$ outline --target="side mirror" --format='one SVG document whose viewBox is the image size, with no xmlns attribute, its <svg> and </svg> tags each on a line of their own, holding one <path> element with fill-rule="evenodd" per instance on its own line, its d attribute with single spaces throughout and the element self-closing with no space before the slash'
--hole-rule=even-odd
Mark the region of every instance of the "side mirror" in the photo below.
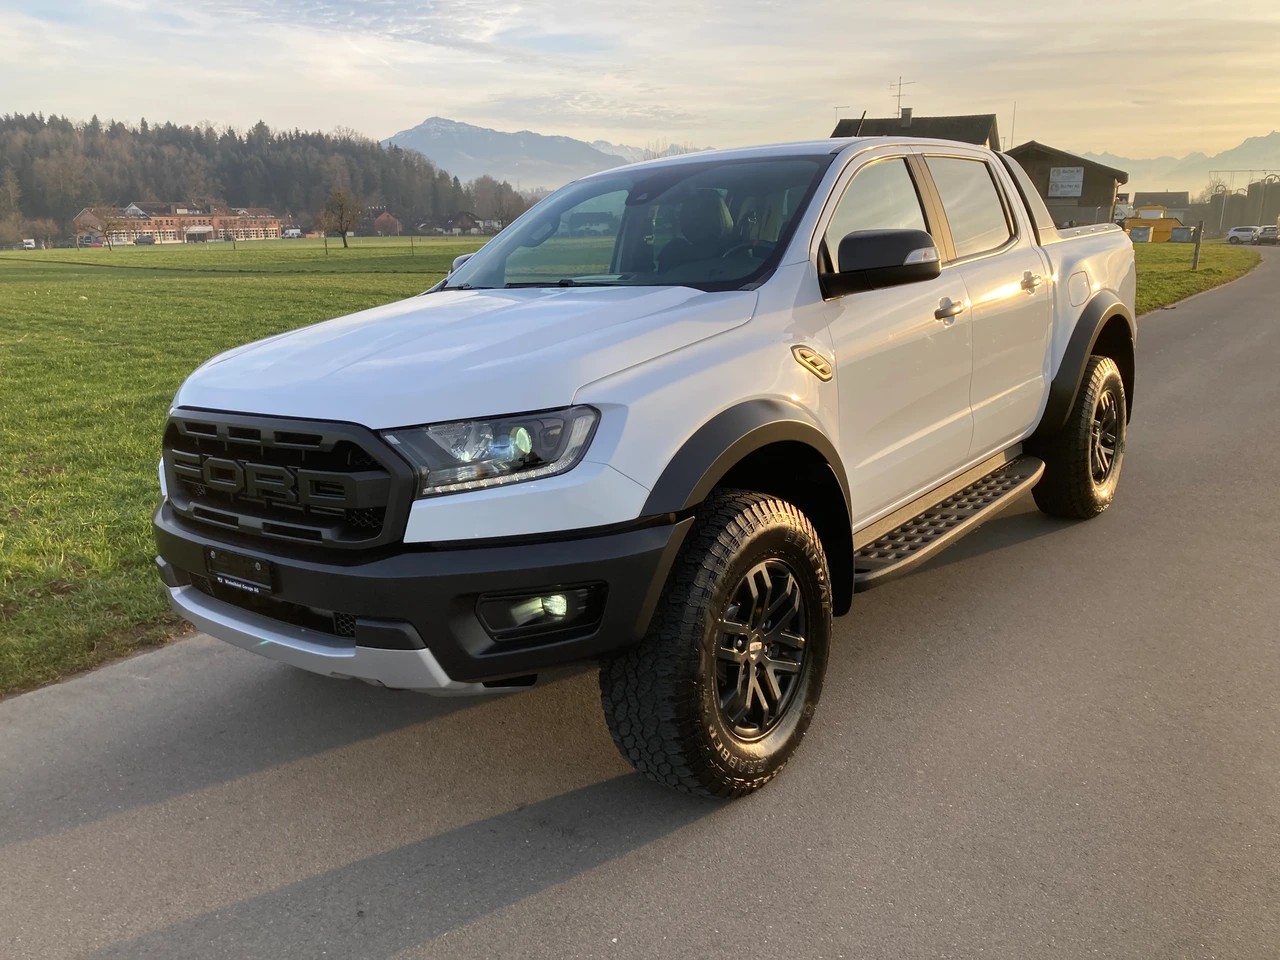
<svg viewBox="0 0 1280 960">
<path fill-rule="evenodd" d="M 461 267 L 474 254 L 468 253 L 456 257 L 452 262 L 449 273 L 451 274 Z"/>
<path fill-rule="evenodd" d="M 941 274 L 940 257 L 933 238 L 923 230 L 858 230 L 845 236 L 840 243 L 837 259 L 838 272 L 819 275 L 824 296 L 830 297 L 934 279 Z"/>
</svg>

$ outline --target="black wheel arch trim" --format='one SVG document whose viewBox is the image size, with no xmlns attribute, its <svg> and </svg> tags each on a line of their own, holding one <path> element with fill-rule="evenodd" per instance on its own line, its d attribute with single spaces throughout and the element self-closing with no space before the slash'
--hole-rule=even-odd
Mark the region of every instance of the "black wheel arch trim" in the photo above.
<svg viewBox="0 0 1280 960">
<path fill-rule="evenodd" d="M 1136 324 L 1132 311 L 1112 292 L 1101 292 L 1093 297 L 1085 307 L 1076 323 L 1058 370 L 1051 383 L 1045 411 L 1033 436 L 1039 438 L 1051 435 L 1062 428 L 1083 385 L 1083 377 L 1090 358 L 1107 324 L 1117 317 L 1122 318 L 1128 330 L 1129 370 L 1123 370 L 1126 392 L 1127 419 L 1131 417 L 1134 375 L 1134 352 L 1136 341 Z"/>
<path fill-rule="evenodd" d="M 774 443 L 790 441 L 803 443 L 813 448 L 824 457 L 834 474 L 843 494 L 846 508 L 852 516 L 850 490 L 838 452 L 812 415 L 797 404 L 774 398 L 759 398 L 740 403 L 721 412 L 701 426 L 672 457 L 649 494 L 641 515 L 682 513 L 702 503 L 723 477 L 740 461 L 752 453 Z"/>
</svg>

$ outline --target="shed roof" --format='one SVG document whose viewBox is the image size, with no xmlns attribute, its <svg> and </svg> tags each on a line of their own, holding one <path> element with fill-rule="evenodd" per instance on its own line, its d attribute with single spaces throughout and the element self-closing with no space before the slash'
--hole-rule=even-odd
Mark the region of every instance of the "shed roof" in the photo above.
<svg viewBox="0 0 1280 960">
<path fill-rule="evenodd" d="M 1112 175 L 1117 182 L 1123 184 L 1128 182 L 1129 177 L 1127 171 L 1120 170 L 1074 154 L 1031 140 L 1009 149 L 1006 153 L 1019 161 L 1022 157 L 1035 153 L 1040 153 L 1065 162 L 1073 166 L 1079 166 L 1091 168 L 1103 173 Z"/>
<path fill-rule="evenodd" d="M 953 116 L 927 117 L 911 115 L 890 118 L 840 119 L 831 137 L 874 136 L 901 136 L 942 139 L 979 144 L 991 144 L 998 148 L 999 142 L 997 118 L 995 114 L 978 114 Z"/>
<path fill-rule="evenodd" d="M 1134 206 L 1145 205 L 1179 209 L 1188 207 L 1190 203 L 1189 192 L 1183 191 L 1163 192 L 1141 191 L 1135 193 L 1133 199 Z"/>
</svg>

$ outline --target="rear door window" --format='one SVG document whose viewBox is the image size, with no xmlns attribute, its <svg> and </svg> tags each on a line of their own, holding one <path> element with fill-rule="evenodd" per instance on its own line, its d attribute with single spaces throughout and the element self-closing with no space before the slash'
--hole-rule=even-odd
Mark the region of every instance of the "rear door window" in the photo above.
<svg viewBox="0 0 1280 960">
<path fill-rule="evenodd" d="M 987 163 L 978 159 L 929 156 L 926 162 L 942 202 L 951 231 L 957 259 L 992 251 L 1004 245 L 1013 235 L 1007 211 Z"/>
</svg>

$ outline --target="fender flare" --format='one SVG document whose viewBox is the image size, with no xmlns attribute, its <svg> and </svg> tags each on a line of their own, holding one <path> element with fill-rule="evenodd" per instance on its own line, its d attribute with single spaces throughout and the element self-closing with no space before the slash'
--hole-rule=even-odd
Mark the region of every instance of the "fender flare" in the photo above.
<svg viewBox="0 0 1280 960">
<path fill-rule="evenodd" d="M 642 516 L 681 513 L 700 504 L 723 477 L 746 456 L 773 443 L 790 441 L 803 443 L 820 453 L 831 468 L 843 493 L 846 509 L 851 510 L 850 490 L 838 452 L 812 415 L 797 404 L 774 398 L 759 398 L 740 403 L 721 412 L 701 426 L 680 448 L 667 464 L 651 491 L 642 511 Z"/>
<path fill-rule="evenodd" d="M 1114 316 L 1122 317 L 1127 327 L 1129 346 L 1132 353 L 1136 340 L 1136 323 L 1131 310 L 1112 292 L 1104 291 L 1095 295 L 1085 307 L 1075 325 L 1057 372 L 1050 384 L 1046 409 L 1032 438 L 1042 438 L 1054 434 L 1064 426 L 1081 388 L 1086 367 L 1104 327 Z M 1132 371 L 1130 371 L 1127 393 L 1127 407 L 1130 417 L 1132 412 Z"/>
</svg>

